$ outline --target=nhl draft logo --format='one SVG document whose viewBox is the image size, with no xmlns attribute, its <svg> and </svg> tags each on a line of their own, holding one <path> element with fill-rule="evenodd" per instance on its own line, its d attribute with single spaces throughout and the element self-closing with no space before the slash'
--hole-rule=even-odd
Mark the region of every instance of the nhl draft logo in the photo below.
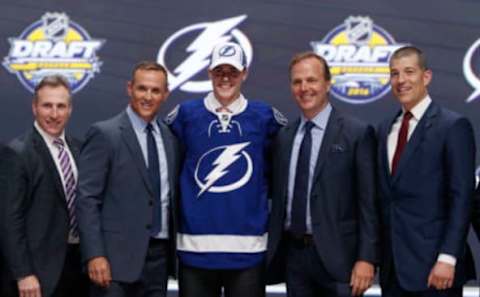
<svg viewBox="0 0 480 297">
<path fill-rule="evenodd" d="M 217 21 L 194 24 L 181 29 L 168 38 L 163 44 L 160 49 L 157 56 L 157 62 L 167 68 L 169 84 L 169 89 L 173 91 L 178 88 L 184 92 L 199 93 L 204 93 L 212 90 L 212 86 L 207 76 L 205 71 L 210 63 L 211 52 L 217 43 L 231 41 L 238 43 L 244 52 L 246 61 L 246 66 L 250 65 L 253 57 L 253 52 L 251 44 L 246 35 L 237 28 L 247 17 L 247 14 Z M 166 63 L 177 60 L 176 66 Z M 223 54 L 233 54 L 229 50 Z M 194 39 L 189 43 L 185 40 Z M 178 55 L 181 55 L 180 60 L 179 59 Z"/>
<path fill-rule="evenodd" d="M 251 157 L 245 149 L 251 142 L 245 142 L 236 144 L 220 146 L 212 149 L 203 154 L 198 161 L 194 174 L 195 180 L 200 189 L 197 198 L 205 192 L 218 193 L 223 193 L 232 191 L 240 188 L 246 184 L 251 178 L 253 171 L 253 165 Z"/>
<path fill-rule="evenodd" d="M 404 45 L 395 42 L 394 38 L 382 28 L 378 26 L 368 17 L 350 16 L 343 23 L 329 32 L 322 41 L 312 41 L 311 45 L 314 51 L 328 62 L 332 76 L 331 94 L 338 99 L 353 104 L 360 104 L 372 102 L 386 95 L 390 90 L 389 58 L 394 51 Z"/>
<path fill-rule="evenodd" d="M 97 52 L 105 41 L 98 39 L 92 39 L 84 29 L 76 23 L 70 20 L 66 13 L 54 13 L 47 13 L 39 20 L 29 26 L 17 37 L 8 39 L 11 46 L 8 56 L 4 57 L 3 65 L 10 73 L 15 74 L 25 88 L 32 92 L 39 81 L 46 75 L 57 74 L 63 75 L 68 79 L 73 93 L 77 92 L 85 86 L 95 73 L 99 72 L 102 63 L 97 56 Z"/>
<path fill-rule="evenodd" d="M 465 78 L 470 85 L 475 89 L 472 93 L 466 100 L 467 103 L 474 101 L 480 97 L 480 39 L 478 39 L 468 50 L 464 58 L 463 65 L 463 69 Z"/>
</svg>

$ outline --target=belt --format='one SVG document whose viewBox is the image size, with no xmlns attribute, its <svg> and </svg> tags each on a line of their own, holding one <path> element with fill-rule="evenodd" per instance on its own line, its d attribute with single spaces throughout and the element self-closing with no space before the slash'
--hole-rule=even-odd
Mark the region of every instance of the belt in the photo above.
<svg viewBox="0 0 480 297">
<path fill-rule="evenodd" d="M 314 245 L 314 240 L 312 235 L 310 234 L 297 235 L 290 232 L 286 232 L 285 237 L 286 238 L 288 243 L 293 246 L 293 247 L 302 249 L 303 248 L 309 247 Z"/>
<path fill-rule="evenodd" d="M 149 245 L 150 247 L 154 246 L 167 245 L 168 243 L 168 239 L 155 238 L 151 237 L 150 236 Z"/>
</svg>

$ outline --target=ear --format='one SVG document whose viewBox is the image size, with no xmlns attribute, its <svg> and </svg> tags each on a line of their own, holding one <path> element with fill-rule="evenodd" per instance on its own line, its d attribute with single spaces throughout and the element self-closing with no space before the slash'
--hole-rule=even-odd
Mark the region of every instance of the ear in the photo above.
<svg viewBox="0 0 480 297">
<path fill-rule="evenodd" d="M 429 85 L 432 79 L 433 75 L 432 71 L 429 69 L 428 69 L 424 71 L 423 75 L 424 85 L 427 86 Z"/>
<path fill-rule="evenodd" d="M 245 81 L 247 79 L 248 75 L 248 71 L 246 68 L 242 71 L 243 73 L 242 81 Z"/>
<path fill-rule="evenodd" d="M 37 109 L 36 107 L 37 103 L 37 99 L 35 97 L 32 101 L 32 112 L 35 117 L 36 117 L 37 113 Z"/>
<path fill-rule="evenodd" d="M 327 80 L 329 81 L 326 81 L 326 89 L 327 93 L 330 92 L 331 86 L 331 80 Z"/>
<path fill-rule="evenodd" d="M 127 92 L 130 98 L 131 96 L 132 98 L 133 88 L 133 83 L 132 81 L 128 81 L 127 84 Z"/>
</svg>

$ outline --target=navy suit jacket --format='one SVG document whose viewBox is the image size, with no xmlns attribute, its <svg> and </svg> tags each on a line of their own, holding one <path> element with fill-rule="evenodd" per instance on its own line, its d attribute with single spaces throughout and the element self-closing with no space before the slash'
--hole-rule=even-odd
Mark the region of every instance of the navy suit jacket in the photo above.
<svg viewBox="0 0 480 297">
<path fill-rule="evenodd" d="M 345 284 L 349 282 L 354 263 L 358 260 L 363 260 L 374 264 L 378 262 L 379 243 L 378 236 L 378 213 L 376 197 L 375 166 L 376 159 L 375 154 L 376 143 L 374 129 L 333 109 L 328 122 L 318 157 L 310 195 L 311 208 L 312 230 L 316 249 L 326 269 L 335 281 Z M 282 236 L 284 233 L 287 199 L 289 167 L 294 138 L 300 121 L 298 120 L 279 131 L 274 146 L 272 197 L 272 207 L 269 224 L 269 236 L 267 258 L 269 283 L 284 282 L 285 272 L 285 247 Z"/>
<path fill-rule="evenodd" d="M 480 186 L 477 186 L 477 187 L 474 194 L 474 200 L 472 210 L 473 208 L 472 217 L 472 227 L 476 234 L 478 239 L 480 240 Z"/>
<path fill-rule="evenodd" d="M 9 145 L 12 151 L 9 155 L 10 162 L 9 174 L 7 178 L 10 188 L 2 199 L 3 216 L 0 224 L 3 240 L 2 245 L 7 264 L 9 282 L 15 282 L 15 289 L 17 279 L 33 274 L 38 277 L 42 291 L 42 296 L 49 296 L 54 291 L 62 271 L 67 250 L 69 227 L 69 218 L 66 200 L 61 178 L 46 143 L 34 127 L 30 132 L 12 141 Z M 74 159 L 77 159 L 80 143 L 67 136 L 66 140 Z"/>
<path fill-rule="evenodd" d="M 392 268 L 391 263 L 395 265 L 396 276 L 403 289 L 411 291 L 421 291 L 427 289 L 428 276 L 440 253 L 448 254 L 457 258 L 456 272 L 454 286 L 461 286 L 465 280 L 465 267 L 464 258 L 466 238 L 470 216 L 470 210 L 474 185 L 475 146 L 473 132 L 470 122 L 464 117 L 443 108 L 432 102 L 414 130 L 402 154 L 394 177 L 390 173 L 387 152 L 387 137 L 394 122 L 400 112 L 380 125 L 378 133 L 379 144 L 378 153 L 379 192 L 381 204 L 382 216 L 383 254 L 380 272 L 381 284 L 385 284 Z"/>
<path fill-rule="evenodd" d="M 76 208 L 80 234 L 82 257 L 84 261 L 100 256 L 106 257 L 109 261 L 113 280 L 117 281 L 130 282 L 138 280 L 144 265 L 149 242 L 153 211 L 153 188 L 149 179 L 141 148 L 126 111 L 108 120 L 94 124 L 87 133 L 86 140 L 80 154 L 78 195 Z M 166 153 L 170 191 L 169 199 L 170 205 L 169 217 L 171 230 L 169 234 L 172 247 L 171 251 L 173 256 L 176 230 L 176 224 L 178 161 L 178 146 L 175 138 L 164 124 L 158 121 Z"/>
</svg>

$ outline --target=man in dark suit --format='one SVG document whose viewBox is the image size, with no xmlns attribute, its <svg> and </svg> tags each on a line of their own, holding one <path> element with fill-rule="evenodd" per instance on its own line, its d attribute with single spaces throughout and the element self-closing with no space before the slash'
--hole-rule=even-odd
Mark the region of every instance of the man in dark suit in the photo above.
<svg viewBox="0 0 480 297">
<path fill-rule="evenodd" d="M 0 222 L 2 222 L 4 216 L 3 212 L 5 208 L 3 204 L 6 198 L 10 193 L 13 187 L 10 177 L 11 169 L 15 166 L 16 156 L 15 152 L 10 148 L 6 145 L 0 143 Z M 5 254 L 2 246 L 3 236 L 0 236 L 0 295 L 4 286 L 8 285 L 8 272 L 6 268 L 7 263 Z M 0 229 L 0 234 L 4 234 L 4 230 Z M 4 224 L 0 224 L 0 228 L 1 226 Z"/>
<path fill-rule="evenodd" d="M 167 265 L 174 266 L 174 254 L 176 222 L 175 211 L 176 205 L 178 166 L 178 149 L 176 140 L 167 127 L 157 119 L 157 112 L 169 95 L 166 69 L 154 62 L 141 62 L 135 66 L 127 88 L 130 101 L 127 109 L 111 119 L 94 124 L 87 134 L 86 140 L 81 152 L 79 164 L 79 184 L 77 206 L 83 260 L 87 263 L 89 276 L 93 283 L 91 296 L 166 296 L 167 278 Z"/>
<path fill-rule="evenodd" d="M 378 260 L 378 222 L 375 187 L 375 143 L 374 129 L 340 112 L 329 103 L 330 74 L 328 66 L 324 59 L 312 52 L 295 55 L 290 64 L 290 85 L 293 96 L 302 113 L 299 120 L 279 131 L 275 144 L 272 194 L 272 207 L 269 230 L 268 255 L 269 276 L 272 282 L 279 282 L 286 278 L 288 296 L 344 296 L 361 295 L 372 283 L 374 276 L 374 266 Z"/>
<path fill-rule="evenodd" d="M 431 100 L 427 89 L 432 77 L 431 70 L 427 68 L 425 56 L 421 50 L 412 46 L 407 46 L 396 51 L 391 57 L 390 64 L 392 93 L 401 105 L 401 110 L 379 126 L 379 148 L 378 153 L 379 191 L 382 215 L 383 253 L 380 270 L 381 283 L 383 296 L 462 296 L 462 286 L 465 281 L 465 267 L 464 258 L 466 239 L 470 216 L 470 210 L 474 186 L 475 147 L 472 127 L 467 118 L 443 108 Z"/>
<path fill-rule="evenodd" d="M 480 187 L 478 184 L 477 187 L 475 191 L 473 201 L 473 205 L 472 210 L 473 208 L 472 217 L 472 227 L 476 234 L 478 239 L 480 240 Z"/>
<path fill-rule="evenodd" d="M 2 245 L 6 259 L 9 282 L 3 287 L 1 296 L 26 296 L 31 297 L 62 296 L 84 296 L 88 291 L 88 280 L 81 272 L 81 267 L 78 232 L 73 206 L 77 177 L 76 161 L 79 147 L 79 143 L 66 134 L 64 130 L 72 111 L 71 93 L 68 82 L 62 76 L 47 76 L 37 85 L 32 106 L 35 121 L 33 129 L 10 143 L 10 147 L 15 153 L 9 155 L 11 166 L 7 177 L 10 188 L 2 199 L 3 216 L 1 221 Z"/>
</svg>

